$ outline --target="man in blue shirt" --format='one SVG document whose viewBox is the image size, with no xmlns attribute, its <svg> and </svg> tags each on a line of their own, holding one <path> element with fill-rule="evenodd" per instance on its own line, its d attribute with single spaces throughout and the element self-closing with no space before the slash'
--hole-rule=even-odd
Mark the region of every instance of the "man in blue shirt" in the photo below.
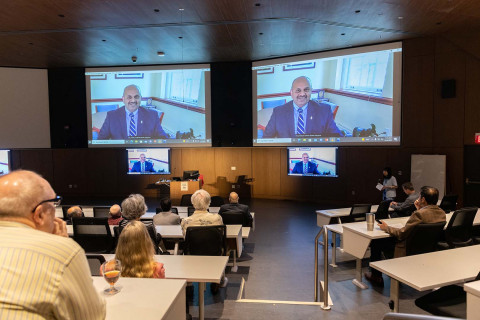
<svg viewBox="0 0 480 320">
<path fill-rule="evenodd" d="M 303 174 L 320 174 L 315 163 L 309 161 L 309 157 L 308 153 L 303 153 L 302 156 L 302 161 L 297 162 L 294 167 L 292 171 L 292 173 Z"/>
<path fill-rule="evenodd" d="M 148 172 L 155 172 L 152 162 L 146 161 L 146 157 L 144 153 L 140 154 L 140 161 L 135 162 L 133 166 L 132 167 L 131 172 L 143 172 L 141 173 Z"/>
<path fill-rule="evenodd" d="M 297 78 L 293 81 L 290 93 L 293 100 L 275 108 L 265 129 L 263 138 L 291 138 L 304 135 L 316 135 L 330 137 L 334 137 L 343 136 L 343 134 L 338 128 L 333 118 L 333 114 L 329 105 L 314 102 L 310 100 L 312 88 L 311 80 L 308 77 L 302 76 Z"/>
</svg>

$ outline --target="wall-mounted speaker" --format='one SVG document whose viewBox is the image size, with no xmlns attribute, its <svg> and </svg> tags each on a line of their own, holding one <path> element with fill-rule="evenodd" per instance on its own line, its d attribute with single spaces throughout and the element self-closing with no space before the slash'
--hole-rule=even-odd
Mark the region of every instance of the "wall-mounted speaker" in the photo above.
<svg viewBox="0 0 480 320">
<path fill-rule="evenodd" d="M 450 80 L 442 80 L 441 89 L 441 97 L 444 99 L 451 98 L 455 98 L 456 96 L 456 80 L 452 79 L 448 79 Z"/>
</svg>

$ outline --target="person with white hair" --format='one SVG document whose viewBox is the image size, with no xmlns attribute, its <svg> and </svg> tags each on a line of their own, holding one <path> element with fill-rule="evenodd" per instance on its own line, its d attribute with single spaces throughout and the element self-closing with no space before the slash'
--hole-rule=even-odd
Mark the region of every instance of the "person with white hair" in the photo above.
<svg viewBox="0 0 480 320">
<path fill-rule="evenodd" d="M 211 213 L 207 211 L 210 205 L 211 199 L 210 194 L 206 191 L 202 189 L 199 189 L 192 195 L 191 200 L 193 205 L 195 209 L 194 213 L 189 217 L 182 220 L 181 225 L 184 236 L 186 233 L 186 229 L 190 226 L 198 226 L 219 225 L 224 224 L 220 215 L 216 213 Z"/>
<path fill-rule="evenodd" d="M 0 178 L 0 278 L 2 282 L 0 293 L 0 319 L 104 319 L 106 314 L 105 302 L 94 287 L 84 250 L 74 241 L 68 238 L 65 222 L 55 216 L 55 209 L 63 199 L 56 194 L 48 182 L 33 171 L 18 170 Z"/>
</svg>

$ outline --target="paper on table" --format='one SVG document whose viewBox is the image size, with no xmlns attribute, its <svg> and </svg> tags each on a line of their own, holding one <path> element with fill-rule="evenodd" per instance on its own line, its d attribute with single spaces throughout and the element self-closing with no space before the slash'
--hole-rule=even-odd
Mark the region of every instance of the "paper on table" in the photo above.
<svg viewBox="0 0 480 320">
<path fill-rule="evenodd" d="M 383 185 L 379 183 L 377 183 L 376 188 L 381 191 L 383 187 Z"/>
</svg>

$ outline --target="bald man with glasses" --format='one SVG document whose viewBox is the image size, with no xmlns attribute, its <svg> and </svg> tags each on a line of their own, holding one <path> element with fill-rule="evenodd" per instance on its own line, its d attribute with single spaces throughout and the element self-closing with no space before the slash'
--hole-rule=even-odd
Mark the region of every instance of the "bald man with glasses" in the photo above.
<svg viewBox="0 0 480 320">
<path fill-rule="evenodd" d="M 78 244 L 68 237 L 65 222 L 55 216 L 55 209 L 63 199 L 55 193 L 47 181 L 34 172 L 20 170 L 0 177 L 0 277 L 2 284 L 0 291 L 0 319 L 35 319 L 105 319 L 105 302 L 98 294 L 93 286 L 87 261 L 83 250 Z"/>
</svg>

